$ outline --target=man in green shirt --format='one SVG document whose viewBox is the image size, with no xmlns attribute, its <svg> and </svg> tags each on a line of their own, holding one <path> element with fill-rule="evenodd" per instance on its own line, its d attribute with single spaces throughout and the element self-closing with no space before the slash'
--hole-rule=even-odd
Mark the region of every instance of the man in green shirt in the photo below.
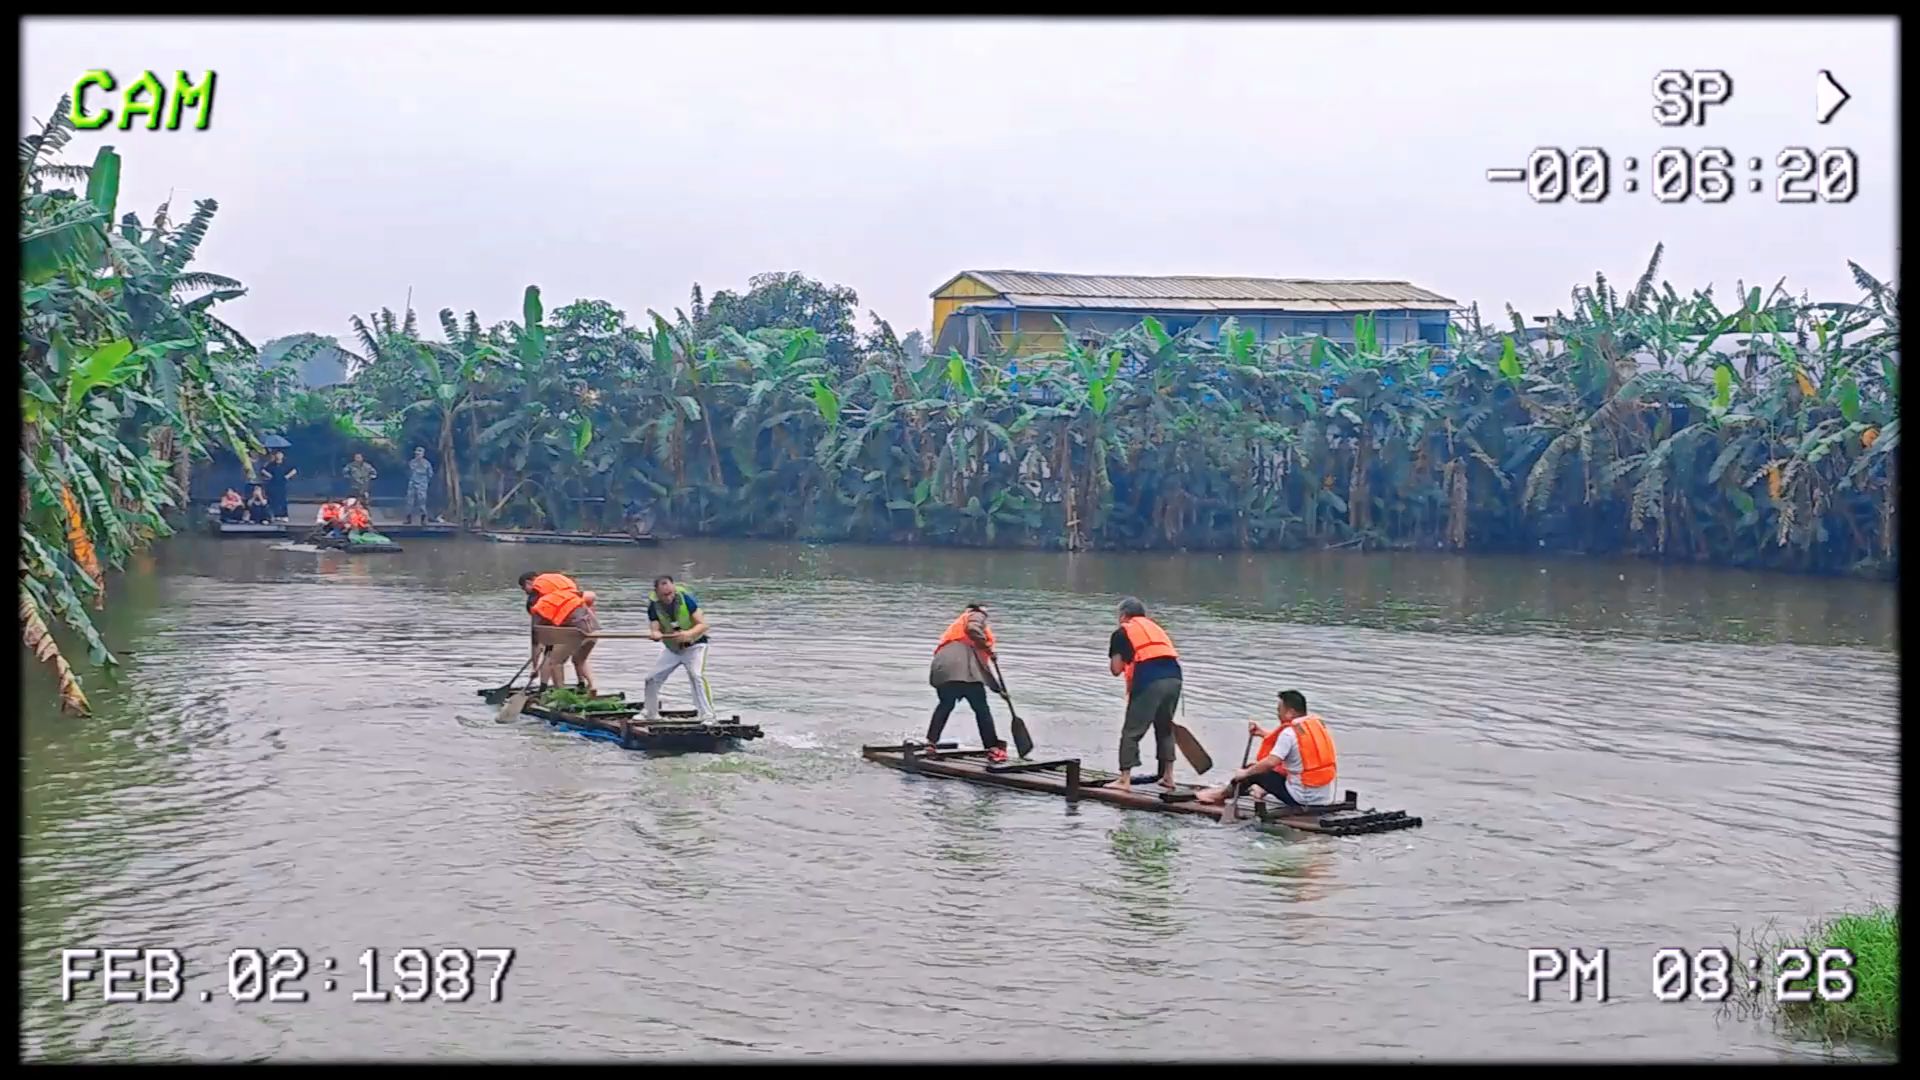
<svg viewBox="0 0 1920 1080">
<path fill-rule="evenodd" d="M 370 483 L 378 477 L 378 472 L 364 457 L 363 453 L 355 452 L 352 460 L 343 471 L 349 482 L 352 496 L 364 504 L 370 505 Z"/>
</svg>

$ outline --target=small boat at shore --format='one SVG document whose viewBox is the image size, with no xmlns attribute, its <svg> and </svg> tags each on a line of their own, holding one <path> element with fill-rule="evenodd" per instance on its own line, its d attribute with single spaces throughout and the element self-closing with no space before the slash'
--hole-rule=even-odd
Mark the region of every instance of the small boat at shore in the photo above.
<svg viewBox="0 0 1920 1080">
<path fill-rule="evenodd" d="M 612 533 L 585 533 L 503 529 L 475 529 L 475 534 L 488 541 L 506 543 L 576 545 L 585 546 L 656 546 L 659 540 L 650 534 Z"/>
<path fill-rule="evenodd" d="M 1105 787 L 1119 775 L 1085 767 L 1078 758 L 991 763 L 984 748 L 960 749 L 953 743 L 940 743 L 930 753 L 926 744 L 910 743 L 895 745 L 868 745 L 861 748 L 864 759 L 905 772 L 1063 797 L 1071 801 L 1097 801 L 1130 809 L 1222 819 L 1224 806 L 1198 802 L 1193 794 L 1202 789 L 1192 784 L 1177 784 L 1174 792 L 1165 792 L 1157 786 L 1136 785 L 1126 792 Z M 1242 795 L 1236 807 L 1239 816 L 1300 831 L 1340 836 L 1389 832 L 1422 826 L 1422 819 L 1400 811 L 1360 810 L 1357 791 L 1347 790 L 1342 801 L 1323 807 L 1297 808 L 1275 803 L 1273 808 Z"/>
<path fill-rule="evenodd" d="M 736 714 L 728 719 L 700 722 L 693 710 L 662 709 L 659 721 L 645 721 L 642 707 L 626 701 L 624 693 L 603 694 L 584 701 L 581 692 L 562 689 L 536 694 L 530 697 L 521 712 L 545 720 L 549 726 L 593 738 L 616 742 L 624 748 L 652 753 L 719 753 L 741 749 L 743 742 L 764 737 L 760 726 L 742 723 Z M 519 688 L 494 686 L 477 692 L 490 706 L 502 703 Z"/>
<path fill-rule="evenodd" d="M 285 537 L 288 533 L 288 526 L 280 523 L 224 522 L 215 515 L 209 514 L 206 519 L 206 531 L 213 536 L 223 538 L 252 538 L 256 539 Z"/>
<path fill-rule="evenodd" d="M 374 530 L 388 537 L 399 538 L 457 538 L 462 533 L 462 526 L 449 522 L 426 522 L 415 524 L 375 521 Z"/>
</svg>

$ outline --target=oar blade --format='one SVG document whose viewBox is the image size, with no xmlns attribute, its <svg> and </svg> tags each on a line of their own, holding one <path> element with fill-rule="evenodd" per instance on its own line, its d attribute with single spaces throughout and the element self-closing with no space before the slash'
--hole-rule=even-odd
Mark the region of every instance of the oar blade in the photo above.
<svg viewBox="0 0 1920 1080">
<path fill-rule="evenodd" d="M 1212 759 L 1193 734 L 1183 725 L 1175 723 L 1174 732 L 1176 744 L 1180 751 L 1197 773 L 1204 774 L 1210 771 L 1213 765 Z"/>
<path fill-rule="evenodd" d="M 507 723 L 517 719 L 529 699 L 529 692 L 522 690 L 514 693 L 502 706 L 496 716 L 496 723 Z"/>
<path fill-rule="evenodd" d="M 1015 709 L 1003 675 L 998 664 L 997 656 L 989 656 L 995 677 L 999 684 L 998 691 L 1008 706 L 1016 749 L 1021 760 L 1030 757 L 1034 744 L 1024 722 Z"/>
<path fill-rule="evenodd" d="M 1024 759 L 1029 758 L 1034 746 L 1033 740 L 1023 719 L 1016 713 L 1011 713 L 1011 727 L 1015 745 L 1019 758 Z M 1011 712 L 1011 703 L 1009 708 Z"/>
</svg>

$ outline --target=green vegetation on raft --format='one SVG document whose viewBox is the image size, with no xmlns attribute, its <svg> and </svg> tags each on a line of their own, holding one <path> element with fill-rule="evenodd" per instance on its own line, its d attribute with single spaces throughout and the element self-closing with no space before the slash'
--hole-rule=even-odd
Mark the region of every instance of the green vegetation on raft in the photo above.
<svg viewBox="0 0 1920 1080">
<path fill-rule="evenodd" d="M 631 707 L 625 700 L 616 696 L 593 696 L 574 687 L 555 687 L 545 691 L 539 696 L 542 704 L 567 712 L 578 714 L 593 712 L 620 711 Z"/>
</svg>

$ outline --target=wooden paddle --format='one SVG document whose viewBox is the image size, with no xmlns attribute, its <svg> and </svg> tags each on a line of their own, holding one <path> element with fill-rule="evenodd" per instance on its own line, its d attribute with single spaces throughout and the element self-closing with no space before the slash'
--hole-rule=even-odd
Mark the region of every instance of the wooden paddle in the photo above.
<svg viewBox="0 0 1920 1080">
<path fill-rule="evenodd" d="M 1222 824 L 1230 824 L 1237 821 L 1237 806 L 1240 793 L 1239 784 L 1230 780 L 1220 820 Z M 1240 768 L 1244 769 L 1248 763 L 1255 735 L 1250 731 L 1243 753 L 1242 763 Z"/>
<path fill-rule="evenodd" d="M 535 657 L 530 657 L 528 661 L 524 662 L 521 668 L 502 685 L 501 689 L 512 689 L 521 676 L 534 662 Z"/>
<path fill-rule="evenodd" d="M 535 640 L 546 646 L 571 645 L 586 641 L 595 641 L 605 639 L 650 639 L 653 635 L 648 632 L 604 632 L 588 633 L 575 627 L 557 626 L 541 626 L 534 629 Z"/>
<path fill-rule="evenodd" d="M 996 656 L 992 660 L 996 677 L 1000 684 L 1000 694 L 1006 702 L 1011 716 L 1011 727 L 1018 756 L 1023 760 L 1029 758 L 1034 744 L 1029 732 L 1023 720 L 1018 714 L 1012 701 L 1003 676 L 998 665 Z"/>
<path fill-rule="evenodd" d="M 1211 770 L 1213 762 L 1210 756 L 1194 735 L 1182 723 L 1174 722 L 1174 734 L 1176 745 L 1196 772 L 1203 775 Z M 1184 717 L 1185 697 L 1183 693 L 1180 704 L 1181 713 Z"/>
<path fill-rule="evenodd" d="M 532 684 L 536 675 L 530 674 L 528 685 L 515 692 L 505 701 L 495 717 L 497 723 L 509 723 L 520 715 L 532 692 Z M 553 646 L 544 644 L 536 670 L 545 663 L 552 651 Z"/>
</svg>

